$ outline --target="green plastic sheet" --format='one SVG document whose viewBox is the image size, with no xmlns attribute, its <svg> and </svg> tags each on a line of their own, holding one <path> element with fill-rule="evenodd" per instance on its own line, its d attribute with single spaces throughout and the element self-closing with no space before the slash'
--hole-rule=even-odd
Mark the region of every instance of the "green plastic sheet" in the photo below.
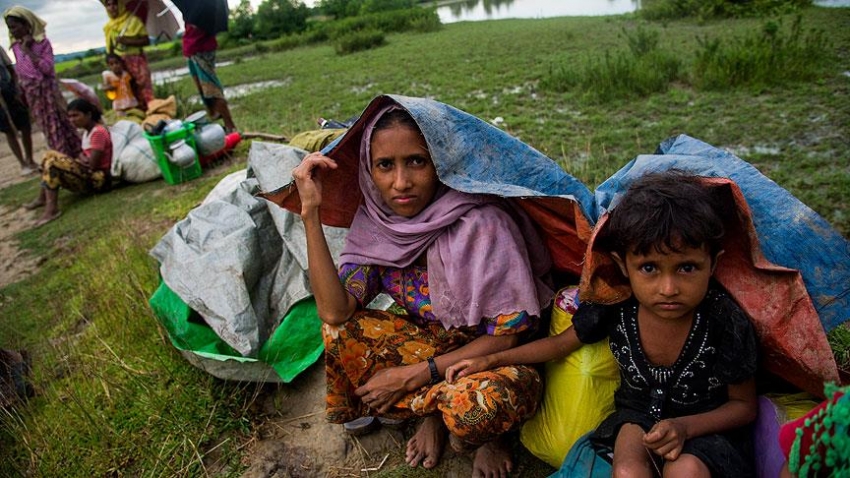
<svg viewBox="0 0 850 478">
<path fill-rule="evenodd" d="M 256 358 L 244 357 L 222 340 L 211 328 L 204 324 L 200 316 L 162 281 L 158 288 L 151 297 L 149 302 L 158 320 L 166 330 L 172 343 L 177 349 L 192 352 L 205 358 L 222 361 L 232 360 L 245 363 L 254 362 L 263 362 L 273 368 L 283 382 L 289 383 L 299 374 L 312 364 L 316 362 L 323 352 L 323 343 L 321 331 L 321 323 L 317 315 L 315 301 L 311 298 L 300 301 L 291 308 L 269 338 L 262 346 Z"/>
</svg>

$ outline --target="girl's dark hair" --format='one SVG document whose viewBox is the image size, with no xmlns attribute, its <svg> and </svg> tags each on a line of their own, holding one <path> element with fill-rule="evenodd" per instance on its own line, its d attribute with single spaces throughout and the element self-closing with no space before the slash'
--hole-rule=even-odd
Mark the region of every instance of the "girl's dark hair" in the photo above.
<svg viewBox="0 0 850 478">
<path fill-rule="evenodd" d="M 94 122 L 100 122 L 101 118 L 101 113 L 97 107 L 90 102 L 82 98 L 78 98 L 73 100 L 68 104 L 67 111 L 78 111 L 84 114 L 89 114 Z"/>
<path fill-rule="evenodd" d="M 404 126 L 421 133 L 421 131 L 418 125 L 408 111 L 401 109 L 395 109 L 384 114 L 375 124 L 373 128 L 373 132 L 382 130 L 397 126 Z"/>
<path fill-rule="evenodd" d="M 646 174 L 635 181 L 611 212 L 608 221 L 599 233 L 597 243 L 604 251 L 615 252 L 623 259 L 627 252 L 644 255 L 652 249 L 658 252 L 679 251 L 684 247 L 697 248 L 707 246 L 712 257 L 722 249 L 722 240 L 725 232 L 718 202 L 711 190 L 701 182 L 698 177 L 680 170 L 672 170 Z"/>
<path fill-rule="evenodd" d="M 105 56 L 105 62 L 108 63 L 111 59 L 119 61 L 126 71 L 127 67 L 125 60 L 119 55 L 115 53 L 107 53 Z"/>
</svg>

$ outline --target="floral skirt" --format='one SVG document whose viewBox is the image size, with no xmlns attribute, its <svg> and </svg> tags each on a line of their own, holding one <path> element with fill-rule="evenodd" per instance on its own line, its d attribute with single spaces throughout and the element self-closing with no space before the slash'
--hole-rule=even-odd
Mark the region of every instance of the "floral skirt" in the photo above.
<svg viewBox="0 0 850 478">
<path fill-rule="evenodd" d="M 50 150 L 45 153 L 42 163 L 42 183 L 47 189 L 56 190 L 62 187 L 72 192 L 85 194 L 103 192 L 109 190 L 111 186 L 111 177 L 105 172 L 100 170 L 91 172 L 85 168 L 76 160 L 56 151 Z"/>
<path fill-rule="evenodd" d="M 140 98 L 137 98 L 140 104 L 139 107 L 145 111 L 147 108 L 147 104 L 155 98 L 153 88 L 151 73 L 146 56 L 143 53 L 135 55 L 125 55 L 122 57 L 126 64 L 128 70 L 135 80 Z"/>
<path fill-rule="evenodd" d="M 446 331 L 440 323 L 418 326 L 405 317 L 382 311 L 367 310 L 357 312 L 352 319 L 338 326 L 324 324 L 323 331 L 325 347 L 327 390 L 327 419 L 333 423 L 343 423 L 363 416 L 378 415 L 363 403 L 353 391 L 379 370 L 396 366 L 415 364 L 458 348 L 474 340 L 478 335 L 475 327 L 455 328 Z M 526 366 L 506 366 L 464 377 L 451 384 L 444 381 L 432 386 L 425 386 L 403 397 L 385 417 L 404 418 L 440 414 L 450 433 L 471 445 L 483 444 L 506 432 L 516 428 L 536 412 L 542 392 L 542 379 L 534 368 Z"/>
</svg>

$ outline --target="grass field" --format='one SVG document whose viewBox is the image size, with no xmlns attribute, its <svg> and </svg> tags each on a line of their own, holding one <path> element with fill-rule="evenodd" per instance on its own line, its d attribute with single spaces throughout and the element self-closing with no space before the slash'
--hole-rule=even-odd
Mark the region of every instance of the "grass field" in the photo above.
<svg viewBox="0 0 850 478">
<path fill-rule="evenodd" d="M 375 95 L 386 93 L 432 97 L 491 121 L 501 118 L 501 127 L 543 152 L 592 189 L 638 154 L 653 152 L 659 141 L 682 132 L 737 153 L 822 215 L 847 238 L 850 231 L 850 9 L 811 9 L 804 11 L 803 24 L 830 32 L 829 60 L 814 80 L 777 86 L 705 92 L 696 90 L 684 81 L 673 83 L 667 92 L 601 103 L 578 91 L 554 92 L 539 85 L 554 67 L 580 65 L 588 58 L 628 48 L 621 32 L 643 23 L 630 16 L 603 18 L 563 18 L 451 24 L 434 33 L 389 35 L 385 47 L 340 57 L 329 44 L 250 56 L 251 48 L 243 48 L 238 55 L 221 52 L 236 63 L 219 71 L 225 86 L 277 80 L 284 84 L 230 101 L 238 128 L 290 136 L 314 128 L 318 117 L 345 119 L 358 114 Z M 23 410 L 4 415 L 0 444 L 0 476 L 239 476 L 242 447 L 259 419 L 250 410 L 254 388 L 220 382 L 191 367 L 175 352 L 156 323 L 146 301 L 158 283 L 156 262 L 146 253 L 174 222 L 184 217 L 226 173 L 243 168 L 249 145 L 242 143 L 233 161 L 189 183 L 171 187 L 162 181 L 122 187 L 104 196 L 81 199 L 63 191 L 59 196 L 63 217 L 44 227 L 17 235 L 22 248 L 45 259 L 38 274 L 0 290 L 0 345 L 27 349 L 33 354 L 39 395 Z M 760 29 L 763 18 L 703 23 L 684 20 L 646 26 L 660 32 L 660 44 L 685 62 L 692 62 L 700 37 L 730 38 Z M 0 205 L 16 209 L 35 194 L 39 185 L 33 180 L 0 190 Z M 183 99 L 195 92 L 186 78 L 168 88 Z M 203 459 L 215 450 L 216 471 L 211 473 Z M 153 65 L 153 69 L 176 66 L 177 59 Z"/>
</svg>

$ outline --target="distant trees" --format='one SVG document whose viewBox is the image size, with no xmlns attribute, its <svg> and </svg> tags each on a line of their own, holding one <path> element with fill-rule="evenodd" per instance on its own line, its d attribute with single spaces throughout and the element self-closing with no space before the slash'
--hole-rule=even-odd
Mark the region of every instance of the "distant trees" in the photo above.
<svg viewBox="0 0 850 478">
<path fill-rule="evenodd" d="M 262 38 L 275 38 L 284 35 L 299 32 L 306 29 L 307 18 L 309 17 L 309 10 L 304 3 L 298 0 L 266 0 L 259 5 L 256 17 L 256 26 L 257 34 Z"/>
<path fill-rule="evenodd" d="M 240 39 L 246 39 L 251 38 L 254 34 L 254 12 L 250 0 L 241 0 L 239 6 L 232 12 L 230 16 L 229 33 L 230 37 Z"/>
<path fill-rule="evenodd" d="M 317 7 L 325 14 L 337 18 L 342 18 L 377 12 L 410 8 L 417 5 L 418 0 L 320 0 Z"/>
<path fill-rule="evenodd" d="M 264 0 L 259 6 L 255 15 L 249 0 L 241 0 L 239 5 L 231 14 L 228 34 L 230 38 L 238 40 L 255 38 L 268 39 L 275 38 L 288 34 L 300 32 L 306 29 L 307 18 L 311 15 L 309 9 L 301 0 Z"/>
<path fill-rule="evenodd" d="M 295 33 L 304 32 L 307 28 L 307 20 L 313 12 L 300 0 L 264 0 L 257 8 L 256 14 L 249 0 L 240 0 L 239 4 L 230 14 L 228 38 L 241 43 L 253 39 L 271 39 Z M 314 10 L 330 17 L 339 19 L 380 12 L 413 8 L 424 0 L 320 0 Z"/>
</svg>

